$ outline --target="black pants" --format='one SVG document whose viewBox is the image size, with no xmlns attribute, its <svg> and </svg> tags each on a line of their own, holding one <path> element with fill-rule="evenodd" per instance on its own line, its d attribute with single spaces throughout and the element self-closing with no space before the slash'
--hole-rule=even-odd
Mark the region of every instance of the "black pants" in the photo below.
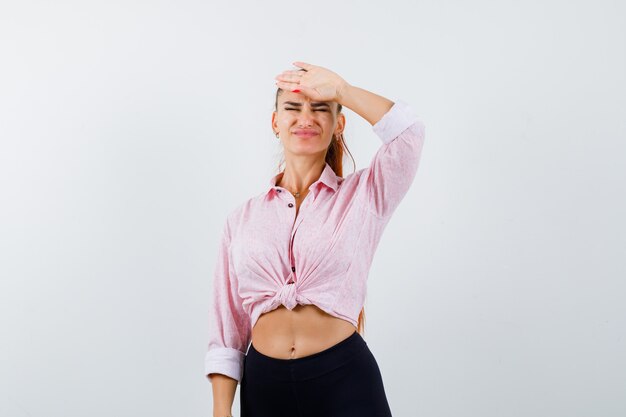
<svg viewBox="0 0 626 417">
<path fill-rule="evenodd" d="M 279 359 L 260 354 L 251 343 L 244 361 L 244 371 L 240 386 L 240 407 L 241 417 L 392 417 L 391 411 L 387 400 L 379 367 L 365 340 L 355 331 L 351 336 L 323 351 L 304 357 L 293 359 Z"/>
</svg>

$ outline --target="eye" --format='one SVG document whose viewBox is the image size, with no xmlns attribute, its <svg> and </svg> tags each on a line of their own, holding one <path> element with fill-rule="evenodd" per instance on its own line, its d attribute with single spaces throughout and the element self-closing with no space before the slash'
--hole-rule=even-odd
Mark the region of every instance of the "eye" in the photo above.
<svg viewBox="0 0 626 417">
<path fill-rule="evenodd" d="M 323 109 L 315 109 L 315 111 L 329 112 L 327 111 L 329 110 Z M 298 110 L 300 109 L 288 108 L 283 109 L 287 111 L 294 110 Z"/>
</svg>

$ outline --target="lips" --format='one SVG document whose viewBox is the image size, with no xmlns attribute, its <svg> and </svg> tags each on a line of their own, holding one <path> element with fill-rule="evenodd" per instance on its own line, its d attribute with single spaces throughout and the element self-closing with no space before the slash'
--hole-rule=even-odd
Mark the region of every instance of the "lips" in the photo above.
<svg viewBox="0 0 626 417">
<path fill-rule="evenodd" d="M 301 137 L 310 137 L 315 136 L 319 134 L 316 130 L 312 129 L 295 129 L 293 133 L 298 136 Z"/>
</svg>

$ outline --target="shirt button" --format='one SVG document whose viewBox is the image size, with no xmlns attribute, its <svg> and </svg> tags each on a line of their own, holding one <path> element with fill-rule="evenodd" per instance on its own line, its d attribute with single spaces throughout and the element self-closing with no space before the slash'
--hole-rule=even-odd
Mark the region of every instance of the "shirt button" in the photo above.
<svg viewBox="0 0 626 417">
<path fill-rule="evenodd" d="M 291 268 L 293 273 L 294 271 L 295 273 L 295 267 L 293 266 Z"/>
<path fill-rule="evenodd" d="M 293 207 L 293 204 L 291 203 L 288 204 L 289 207 Z"/>
</svg>

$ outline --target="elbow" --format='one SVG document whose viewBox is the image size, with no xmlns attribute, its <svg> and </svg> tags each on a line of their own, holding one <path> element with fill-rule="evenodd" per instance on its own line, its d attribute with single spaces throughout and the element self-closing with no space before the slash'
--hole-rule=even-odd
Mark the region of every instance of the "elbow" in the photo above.
<svg viewBox="0 0 626 417">
<path fill-rule="evenodd" d="M 217 347 L 209 350 L 206 354 L 204 364 L 204 372 L 208 379 L 212 382 L 212 374 L 221 374 L 231 378 L 240 382 L 243 375 L 243 366 L 245 357 L 245 353 L 233 348 L 223 347 Z"/>
</svg>

